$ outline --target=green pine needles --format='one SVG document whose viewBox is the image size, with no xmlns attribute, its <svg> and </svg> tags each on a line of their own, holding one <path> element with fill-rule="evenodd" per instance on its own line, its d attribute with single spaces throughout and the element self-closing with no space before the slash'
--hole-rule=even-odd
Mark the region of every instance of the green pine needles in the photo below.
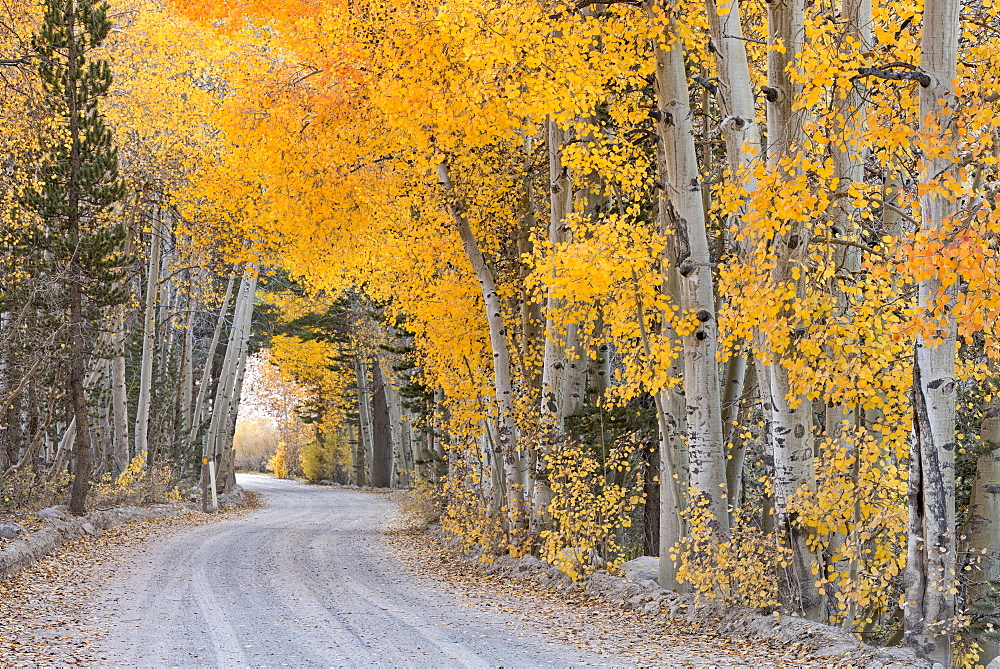
<svg viewBox="0 0 1000 669">
<path fill-rule="evenodd" d="M 98 111 L 98 102 L 110 89 L 112 77 L 107 60 L 88 61 L 87 54 L 100 46 L 110 32 L 111 23 L 107 17 L 108 5 L 87 0 L 46 0 L 44 20 L 32 44 L 41 58 L 38 73 L 46 95 L 45 102 L 55 122 L 43 142 L 36 171 L 36 186 L 23 193 L 22 203 L 41 218 L 41 227 L 35 231 L 34 246 L 43 248 L 95 306 L 115 306 L 124 302 L 127 296 L 120 284 L 128 261 L 123 252 L 126 232 L 122 224 L 108 222 L 103 214 L 124 196 L 124 184 L 118 174 L 119 158 L 111 133 Z"/>
<path fill-rule="evenodd" d="M 119 157 L 110 132 L 99 112 L 98 103 L 110 89 L 112 77 L 108 61 L 87 58 L 107 37 L 111 29 L 106 1 L 98 4 L 90 0 L 45 0 L 44 20 L 32 43 L 40 58 L 38 73 L 45 96 L 44 103 L 50 116 L 50 130 L 43 136 L 35 170 L 35 184 L 22 194 L 22 204 L 37 215 L 38 225 L 31 233 L 31 246 L 46 259 L 44 265 L 65 288 L 64 305 L 69 342 L 67 361 L 71 410 L 75 424 L 74 459 L 70 511 L 83 514 L 93 461 L 84 378 L 86 359 L 94 349 L 89 322 L 94 311 L 123 304 L 128 296 L 122 282 L 129 259 L 124 251 L 126 231 L 123 225 L 109 220 L 108 209 L 124 196 L 124 184 L 118 175 Z"/>
</svg>

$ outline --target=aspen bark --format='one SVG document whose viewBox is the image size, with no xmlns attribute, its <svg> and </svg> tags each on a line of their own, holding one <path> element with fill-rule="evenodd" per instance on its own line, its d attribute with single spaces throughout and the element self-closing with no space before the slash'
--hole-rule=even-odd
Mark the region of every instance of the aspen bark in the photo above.
<svg viewBox="0 0 1000 669">
<path fill-rule="evenodd" d="M 206 418 L 204 414 L 206 406 L 205 401 L 208 395 L 214 361 L 224 324 L 226 320 L 226 316 L 235 283 L 235 275 L 228 279 L 226 288 L 213 332 L 213 336 L 207 352 L 201 379 L 198 388 L 198 392 L 191 412 L 192 420 L 192 428 L 188 437 L 189 447 L 193 449 Z"/>
<path fill-rule="evenodd" d="M 123 305 L 115 309 L 114 319 L 115 327 L 113 340 L 115 348 L 115 354 L 111 361 L 111 375 L 113 414 L 113 457 L 116 469 L 120 473 L 127 464 L 129 457 L 129 434 L 124 353 L 127 335 L 125 328 L 125 313 Z"/>
<path fill-rule="evenodd" d="M 838 136 L 831 146 L 835 177 L 839 178 L 838 191 L 845 194 L 833 212 L 833 221 L 830 231 L 831 236 L 857 239 L 860 231 L 857 220 L 861 214 L 854 204 L 856 198 L 848 195 L 852 186 L 865 183 L 864 155 L 858 148 L 867 130 L 865 107 L 866 93 L 861 82 L 854 82 L 840 100 L 835 132 Z M 853 39 L 858 48 L 866 51 L 871 45 L 871 0 L 844 0 L 841 11 L 845 34 Z M 829 439 L 839 439 L 845 423 L 853 425 L 857 416 L 857 407 L 836 405 L 826 407 L 824 431 Z M 845 245 L 836 247 L 833 251 L 838 268 L 853 276 L 861 270 L 862 254 L 859 247 Z M 838 317 L 846 318 L 850 308 L 839 279 L 833 276 L 829 287 L 836 300 Z"/>
<path fill-rule="evenodd" d="M 746 443 L 739 430 L 746 427 L 747 410 L 750 403 L 749 397 L 755 390 L 757 385 L 756 366 L 746 365 L 746 357 L 742 356 L 738 357 L 744 361 L 745 381 L 740 384 L 743 390 L 743 396 L 732 398 L 731 410 L 735 412 L 733 421 L 736 425 L 724 425 L 724 430 L 727 434 L 726 440 L 728 455 L 726 467 L 727 471 L 727 480 L 728 502 L 731 512 L 730 519 L 732 524 L 736 511 L 740 508 L 743 492 L 743 480 L 746 456 Z"/>
<path fill-rule="evenodd" d="M 756 189 L 756 180 L 750 167 L 753 160 L 761 159 L 761 138 L 760 127 L 756 120 L 755 100 L 741 19 L 740 0 L 727 0 L 725 13 L 720 13 L 715 0 L 706 0 L 706 7 L 719 84 L 716 96 L 723 118 L 720 127 L 726 142 L 728 165 L 734 181 L 738 180 L 748 193 Z"/>
<path fill-rule="evenodd" d="M 790 374 L 782 359 L 792 351 L 775 351 L 759 379 L 763 404 L 770 420 L 770 447 L 774 460 L 774 521 L 779 537 L 791 554 L 789 567 L 779 570 L 781 600 L 785 606 L 815 620 L 821 616 L 822 598 L 814 582 L 813 569 L 819 567 L 819 559 L 806 543 L 806 531 L 799 526 L 790 505 L 791 497 L 801 490 L 815 490 L 815 472 L 812 406 L 806 397 L 792 394 Z M 788 70 L 800 52 L 803 38 L 804 0 L 777 0 L 768 6 L 768 84 L 764 91 L 767 102 L 767 162 L 773 171 L 789 170 L 788 162 L 802 146 L 801 113 L 792 106 L 802 87 L 791 80 Z M 804 268 L 808 251 L 809 227 L 801 222 L 791 222 L 786 233 L 775 238 L 775 260 L 770 279 L 772 286 L 794 286 L 796 296 L 800 297 L 804 288 L 802 279 L 792 279 L 792 268 Z M 759 339 L 764 339 L 767 333 L 758 333 Z"/>
<path fill-rule="evenodd" d="M 447 164 L 442 162 L 438 168 L 439 180 L 445 195 L 448 210 L 458 230 L 465 251 L 475 276 L 480 285 L 485 309 L 493 358 L 497 434 L 501 453 L 503 457 L 503 468 L 506 487 L 507 512 L 511 530 L 517 534 L 525 528 L 525 505 L 520 457 L 517 448 L 518 435 L 515 420 L 513 402 L 514 396 L 506 328 L 503 320 L 502 307 L 492 270 L 479 249 L 478 241 L 464 213 L 464 206 L 454 192 Z"/>
<path fill-rule="evenodd" d="M 715 293 L 697 157 L 695 148 L 682 41 L 675 38 L 667 48 L 654 43 L 654 55 L 656 60 L 657 130 L 663 144 L 663 167 L 660 176 L 668 202 L 660 211 L 663 223 L 671 227 L 676 239 L 676 258 L 672 259 L 679 274 L 679 300 L 682 311 L 692 322 L 679 333 L 683 346 L 685 400 L 690 482 L 710 516 L 713 528 L 722 537 L 729 532 L 726 484 L 726 461 L 723 442 L 721 398 L 721 388 L 716 357 L 718 342 L 715 308 Z"/>
<path fill-rule="evenodd" d="M 548 294 L 545 307 L 544 342 L 540 399 L 540 432 L 533 472 L 534 486 L 531 502 L 531 533 L 537 534 L 546 528 L 545 512 L 551 500 L 551 491 L 546 481 L 547 458 L 552 448 L 561 442 L 565 415 L 564 381 L 567 374 L 567 353 L 570 349 L 570 341 L 560 341 L 552 315 L 560 308 L 561 301 Z M 550 118 L 546 122 L 549 171 L 549 192 L 550 214 L 548 230 L 549 242 L 555 247 L 565 241 L 565 228 L 567 216 L 573 211 L 573 188 L 570 176 L 562 161 L 562 150 L 568 139 L 568 133 Z"/>
<path fill-rule="evenodd" d="M 250 322 L 252 318 L 252 299 L 251 297 L 250 313 L 247 317 L 247 334 L 241 346 L 241 351 L 238 359 L 234 390 L 229 401 L 229 410 L 222 435 L 223 442 L 221 450 L 222 455 L 221 464 L 219 470 L 223 493 L 229 493 L 235 483 L 235 455 L 233 445 L 236 424 L 246 368 L 248 353 Z"/>
<path fill-rule="evenodd" d="M 161 249 L 162 211 L 154 221 L 152 230 L 145 300 L 141 366 L 136 414 L 135 439 L 132 457 L 149 452 L 148 435 L 151 398 L 152 374 L 156 320 L 156 305 L 159 288 L 161 261 Z"/>
<path fill-rule="evenodd" d="M 250 278 L 243 278 L 235 301 L 233 323 L 229 336 L 221 373 L 212 407 L 212 418 L 207 437 L 205 455 L 221 466 L 227 442 L 227 427 L 231 418 L 230 413 L 237 400 L 235 393 L 238 387 L 241 365 L 245 360 L 257 280 L 256 268 L 252 268 L 253 273 Z"/>
<path fill-rule="evenodd" d="M 951 654 L 951 638 L 947 627 L 955 613 L 956 566 L 955 523 L 955 422 L 957 383 L 955 376 L 956 327 L 954 314 L 948 305 L 934 342 L 918 336 L 915 353 L 913 394 L 914 425 L 908 490 L 910 519 L 905 575 L 904 642 L 925 658 L 948 665 Z M 920 70 L 930 81 L 920 87 L 920 130 L 928 149 L 955 145 L 954 114 L 945 110 L 956 106 L 951 84 L 957 76 L 960 1 L 956 0 L 928 0 L 924 7 Z M 955 212 L 955 204 L 929 187 L 921 198 L 922 231 L 937 232 Z M 957 281 L 946 287 L 936 275 L 918 282 L 918 304 L 923 309 L 934 303 L 954 304 Z M 921 160 L 921 183 L 930 186 L 944 175 L 957 171 L 950 151 Z"/>
<path fill-rule="evenodd" d="M 374 455 L 371 386 L 369 378 L 368 367 L 363 355 L 359 353 L 356 358 L 355 368 L 357 379 L 357 386 L 359 417 L 359 436 L 362 453 L 362 460 L 364 467 L 362 474 L 363 485 L 372 485 L 373 459 Z"/>
<path fill-rule="evenodd" d="M 969 601 L 974 602 L 988 590 L 987 582 L 1000 579 L 1000 391 L 1000 386 L 994 376 L 991 392 L 991 398 L 984 408 L 980 431 L 981 442 L 984 450 L 977 458 L 976 470 L 969 510 L 969 547 L 970 562 L 973 568 L 970 583 Z M 986 664 L 1000 655 L 1000 643 L 981 637 L 978 641 L 983 650 L 978 662 Z M 994 375 L 1000 372 L 995 361 L 991 366 Z"/>
<path fill-rule="evenodd" d="M 405 484 L 407 473 L 407 465 L 405 451 L 406 446 L 404 434 L 406 426 L 403 416 L 402 404 L 400 394 L 394 384 L 395 380 L 387 370 L 384 374 L 391 448 L 390 487 L 399 487 Z M 386 368 L 392 369 L 387 363 Z"/>
<path fill-rule="evenodd" d="M 188 302 L 189 312 L 185 320 L 181 370 L 180 401 L 180 417 L 181 443 L 186 443 L 190 438 L 192 427 L 192 404 L 194 396 L 194 367 L 193 363 L 194 345 L 194 314 Z"/>
</svg>

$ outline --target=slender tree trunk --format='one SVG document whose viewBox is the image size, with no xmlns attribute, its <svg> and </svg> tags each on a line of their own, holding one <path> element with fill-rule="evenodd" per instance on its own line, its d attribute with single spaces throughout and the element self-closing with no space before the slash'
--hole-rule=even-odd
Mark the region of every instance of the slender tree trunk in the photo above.
<svg viewBox="0 0 1000 669">
<path fill-rule="evenodd" d="M 726 0 L 726 13 L 720 13 L 715 0 L 706 0 L 706 8 L 719 83 L 715 96 L 723 117 L 720 127 L 726 142 L 728 165 L 733 181 L 740 184 L 747 193 L 755 191 L 757 181 L 752 169 L 753 161 L 761 159 L 762 149 L 760 127 L 756 119 L 755 100 L 742 25 L 740 0 Z"/>
<path fill-rule="evenodd" d="M 194 349 L 194 314 L 189 299 L 188 304 L 188 312 L 184 328 L 184 341 L 182 354 L 180 400 L 180 430 L 183 444 L 189 442 L 193 428 L 192 413 L 192 405 L 194 397 L 194 365 L 193 361 Z"/>
<path fill-rule="evenodd" d="M 746 456 L 746 443 L 740 432 L 746 426 L 748 409 L 751 401 L 747 398 L 752 395 L 757 386 L 756 366 L 744 365 L 747 369 L 746 380 L 742 385 L 743 389 L 743 396 L 734 398 L 735 420 L 736 425 L 728 426 L 729 436 L 727 440 L 728 455 L 727 464 L 727 477 L 728 501 L 731 511 L 731 523 L 742 502 L 744 472 Z M 739 356 L 745 361 L 745 356 Z"/>
<path fill-rule="evenodd" d="M 257 280 L 256 267 L 251 278 L 243 278 L 235 303 L 233 320 L 221 374 L 212 408 L 212 418 L 208 434 L 206 455 L 220 465 L 228 442 L 227 428 L 231 419 L 230 415 L 233 405 L 237 403 L 235 395 L 238 385 L 241 366 L 245 359 Z"/>
<path fill-rule="evenodd" d="M 1000 579 L 1000 384 L 996 375 L 1000 372 L 999 366 L 993 361 L 991 371 L 993 375 L 990 401 L 985 404 L 980 430 L 981 442 L 984 449 L 978 457 L 969 512 L 969 548 L 970 562 L 973 568 L 970 583 L 969 602 L 975 602 L 989 589 L 986 583 Z M 978 642 L 984 651 L 979 660 L 983 665 L 1000 656 L 1000 642 L 980 638 Z"/>
<path fill-rule="evenodd" d="M 815 585 L 814 568 L 818 569 L 820 562 L 806 541 L 806 531 L 800 526 L 789 506 L 791 498 L 801 489 L 816 490 L 812 403 L 806 397 L 792 394 L 790 374 L 782 360 L 792 351 L 774 352 L 771 362 L 764 366 L 766 374 L 759 377 L 762 400 L 770 422 L 771 449 L 774 460 L 774 522 L 780 538 L 791 553 L 791 565 L 779 571 L 781 578 L 779 585 L 782 603 L 788 608 L 814 619 L 820 618 L 823 598 Z M 768 49 L 768 84 L 764 91 L 767 102 L 768 164 L 773 170 L 786 169 L 781 163 L 800 149 L 803 141 L 801 112 L 792 107 L 802 87 L 790 79 L 788 70 L 800 53 L 804 31 L 804 0 L 777 0 L 768 5 L 768 43 L 785 47 Z M 804 289 L 803 278 L 792 280 L 792 268 L 804 268 L 809 244 L 809 227 L 801 222 L 791 222 L 786 233 L 775 239 L 774 252 L 776 256 L 770 279 L 772 286 L 783 287 L 793 283 L 797 297 L 801 297 Z M 757 333 L 760 339 L 766 339 L 766 333 Z"/>
<path fill-rule="evenodd" d="M 74 459 L 74 476 L 71 489 L 70 510 L 75 516 L 85 514 L 86 497 L 90 486 L 89 479 L 93 465 L 93 457 L 84 380 L 86 359 L 83 304 L 83 272 L 75 253 L 68 266 L 69 282 L 68 288 L 70 307 L 70 354 L 69 391 L 76 430 L 73 447 Z M 70 153 L 70 181 L 68 189 L 68 235 L 71 247 L 76 250 L 82 237 L 80 205 L 81 190 L 80 173 L 82 168 L 78 102 L 77 97 L 77 77 L 75 73 L 80 56 L 77 42 L 75 38 L 68 40 L 68 85 Z M 76 28 L 74 5 L 68 5 L 66 11 L 66 21 L 70 35 Z"/>
<path fill-rule="evenodd" d="M 125 325 L 125 306 L 120 306 L 115 309 L 114 319 L 115 323 L 114 344 L 115 350 L 111 363 L 112 400 L 113 404 L 113 454 L 116 470 L 120 473 L 126 465 L 129 458 L 129 434 L 125 361 L 124 353 L 126 345 L 127 335 Z"/>
<path fill-rule="evenodd" d="M 135 440 L 133 457 L 149 452 L 148 435 L 151 399 L 152 379 L 157 304 L 161 261 L 161 249 L 162 211 L 158 211 L 151 234 L 151 240 L 147 279 L 139 388 L 136 415 Z"/>
<path fill-rule="evenodd" d="M 668 201 L 660 213 L 665 224 L 672 228 L 676 241 L 677 258 L 673 259 L 678 271 L 680 307 L 691 322 L 680 334 L 683 347 L 684 379 L 690 482 L 703 503 L 719 536 L 727 536 L 729 529 L 726 486 L 726 461 L 723 442 L 721 396 L 721 387 L 716 359 L 718 335 L 715 313 L 715 294 L 697 158 L 695 148 L 682 41 L 675 38 L 666 49 L 654 42 L 654 55 L 656 59 L 657 131 L 663 143 L 663 169 L 660 176 Z"/>
<path fill-rule="evenodd" d="M 359 419 L 359 439 L 363 457 L 362 461 L 365 466 L 362 475 L 363 484 L 372 485 L 374 448 L 373 433 L 371 390 L 367 365 L 361 353 L 356 358 L 357 389 L 358 397 Z"/>
<path fill-rule="evenodd" d="M 438 169 L 440 182 L 445 193 L 448 210 L 456 225 L 473 271 L 481 287 L 489 330 L 493 359 L 497 431 L 502 457 L 508 507 L 507 511 L 512 532 L 519 534 L 525 527 L 525 509 L 520 458 L 517 449 L 517 432 L 513 406 L 514 396 L 506 329 L 503 320 L 501 301 L 496 286 L 492 270 L 483 257 L 472 229 L 464 214 L 464 206 L 454 192 L 447 164 L 441 163 Z"/>
<path fill-rule="evenodd" d="M 213 337 L 208 349 L 196 398 L 191 414 L 193 423 L 188 439 L 189 446 L 193 450 L 206 419 L 205 413 L 206 405 L 205 401 L 208 396 L 211 383 L 213 367 L 216 353 L 226 319 L 229 304 L 235 283 L 235 275 L 228 278 L 226 290 L 219 311 L 213 333 Z"/>
<path fill-rule="evenodd" d="M 536 536 L 547 527 L 546 511 L 553 495 L 547 483 L 547 460 L 551 451 L 562 439 L 565 412 L 564 381 L 567 376 L 567 356 L 572 342 L 560 340 L 553 317 L 563 302 L 549 294 L 546 300 L 540 403 L 539 437 L 533 471 L 534 487 L 531 502 L 531 533 Z M 549 172 L 549 192 L 550 214 L 548 233 L 549 242 L 556 247 L 566 240 L 566 218 L 573 210 L 573 186 L 568 170 L 562 163 L 562 150 L 568 139 L 568 133 L 553 120 L 546 120 Z M 577 329 L 573 326 L 573 335 Z"/>
<path fill-rule="evenodd" d="M 910 511 L 907 562 L 905 570 L 904 643 L 929 660 L 949 664 L 951 654 L 950 636 L 945 628 L 954 616 L 956 575 L 955 514 L 955 421 L 957 386 L 955 375 L 956 329 L 954 313 L 948 310 L 935 342 L 919 337 L 916 343 L 914 374 L 914 432 L 908 488 Z M 951 83 L 957 76 L 960 1 L 956 0 L 928 0 L 924 8 L 920 71 L 929 77 L 928 85 L 920 85 L 921 133 L 937 146 L 955 146 L 954 112 L 956 102 Z M 929 187 L 921 198 L 922 231 L 933 234 L 955 213 L 955 204 Z M 945 151 L 921 162 L 921 183 L 926 187 L 939 182 L 941 176 L 957 172 L 952 156 L 958 151 Z M 918 304 L 922 309 L 941 302 L 942 293 L 954 304 L 956 283 L 946 287 L 936 275 L 918 282 Z"/>
</svg>

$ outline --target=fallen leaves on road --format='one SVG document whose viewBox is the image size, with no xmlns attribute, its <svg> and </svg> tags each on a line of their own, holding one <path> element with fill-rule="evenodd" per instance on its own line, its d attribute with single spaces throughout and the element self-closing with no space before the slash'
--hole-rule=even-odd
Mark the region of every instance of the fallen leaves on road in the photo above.
<svg viewBox="0 0 1000 669">
<path fill-rule="evenodd" d="M 692 623 L 624 609 L 581 594 L 541 586 L 530 579 L 489 573 L 483 568 L 456 555 L 420 529 L 395 529 L 385 532 L 385 538 L 409 570 L 443 586 L 465 604 L 503 613 L 523 622 L 529 628 L 566 642 L 580 649 L 638 666 L 669 665 L 702 666 L 805 666 L 821 664 L 799 645 L 756 639 L 740 639 L 718 633 L 706 627 L 699 629 Z"/>
<path fill-rule="evenodd" d="M 249 493 L 248 504 L 213 516 L 190 511 L 175 517 L 125 523 L 96 536 L 85 536 L 66 543 L 59 550 L 8 580 L 0 582 L 0 655 L 4 666 L 17 665 L 45 666 L 58 665 L 82 666 L 100 663 L 90 606 L 94 596 L 116 571 L 127 572 L 139 553 L 158 539 L 183 529 L 238 517 L 259 506 L 256 497 Z"/>
</svg>

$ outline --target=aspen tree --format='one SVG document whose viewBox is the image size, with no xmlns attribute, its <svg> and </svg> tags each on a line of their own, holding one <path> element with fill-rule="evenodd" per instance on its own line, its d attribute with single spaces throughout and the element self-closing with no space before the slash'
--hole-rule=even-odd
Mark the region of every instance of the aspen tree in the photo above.
<svg viewBox="0 0 1000 669">
<path fill-rule="evenodd" d="M 956 573 L 955 493 L 956 331 L 955 314 L 947 307 L 933 334 L 923 333 L 917 337 L 914 362 L 913 397 L 914 427 L 908 484 L 909 526 L 905 574 L 904 641 L 923 657 L 948 665 L 951 657 L 951 631 L 947 628 L 955 613 Z M 918 83 L 922 156 L 920 179 L 924 189 L 920 201 L 921 230 L 931 233 L 941 229 L 956 212 L 956 204 L 942 186 L 940 179 L 955 172 L 954 82 L 957 78 L 960 4 L 958 0 L 928 0 L 924 8 Z M 935 303 L 954 304 L 958 282 L 944 283 L 938 275 L 918 281 L 918 306 L 927 310 Z"/>
<path fill-rule="evenodd" d="M 227 445 L 231 445 L 231 434 L 226 434 L 232 419 L 231 412 L 238 404 L 239 398 L 236 394 L 242 380 L 242 371 L 246 358 L 257 278 L 257 270 L 255 266 L 250 277 L 243 277 L 234 305 L 234 314 L 218 384 L 212 404 L 212 418 L 206 435 L 204 456 L 216 462 L 217 471 L 228 451 Z"/>
<path fill-rule="evenodd" d="M 139 387 L 136 413 L 135 442 L 132 456 L 136 457 L 144 453 L 149 453 L 148 434 L 152 396 L 153 357 L 156 353 L 154 346 L 156 332 L 158 301 L 160 286 L 161 254 L 163 231 L 163 216 L 162 207 L 158 207 L 150 235 L 150 246 L 144 308 Z"/>
<path fill-rule="evenodd" d="M 206 359 L 194 404 L 191 410 L 192 422 L 192 427 L 187 437 L 189 448 L 194 449 L 201 432 L 205 428 L 207 405 L 206 400 L 209 396 L 209 388 L 211 384 L 211 377 L 216 353 L 227 318 L 229 304 L 235 284 L 235 274 L 227 280 L 226 289 L 221 302 L 218 315 L 215 320 L 212 339 L 207 350 Z"/>
<path fill-rule="evenodd" d="M 1000 580 L 1000 380 L 996 375 L 1000 370 L 994 360 L 990 365 L 993 376 L 987 385 L 988 399 L 984 404 L 980 430 L 982 452 L 977 457 L 976 470 L 969 507 L 969 536 L 968 545 L 971 567 L 969 602 L 977 602 L 990 587 L 989 583 Z M 985 665 L 1000 655 L 1000 642 L 984 638 L 977 641 L 984 651 L 978 660 Z"/>
<path fill-rule="evenodd" d="M 721 416 L 721 388 L 716 357 L 718 337 L 715 309 L 714 277 L 711 266 L 699 171 L 692 127 L 693 110 L 690 105 L 682 41 L 667 22 L 665 28 L 667 45 L 654 42 L 657 133 L 663 145 L 663 169 L 659 176 L 666 196 L 659 214 L 662 226 L 674 234 L 676 257 L 667 260 L 677 268 L 679 301 L 684 319 L 677 329 L 683 345 L 685 415 L 690 485 L 705 506 L 714 530 L 722 538 L 729 533 L 726 484 L 726 469 Z"/>
<path fill-rule="evenodd" d="M 801 395 L 794 396 L 785 357 L 793 354 L 789 343 L 789 350 L 775 352 L 764 366 L 766 374 L 759 378 L 763 403 L 770 416 L 770 433 L 774 462 L 774 505 L 775 527 L 791 554 L 789 568 L 780 570 L 783 603 L 808 617 L 817 618 L 822 600 L 816 587 L 813 570 L 819 567 L 816 556 L 806 541 L 806 530 L 798 524 L 790 506 L 793 495 L 802 489 L 815 489 L 815 470 L 811 402 Z M 772 172 L 785 173 L 792 179 L 796 169 L 795 156 L 803 147 L 802 111 L 794 108 L 801 86 L 792 78 L 789 71 L 800 52 L 803 38 L 804 0 L 778 0 L 768 4 L 768 60 L 767 85 L 763 90 L 767 103 L 767 165 Z M 806 222 L 795 220 L 786 223 L 780 235 L 775 236 L 775 260 L 769 283 L 775 291 L 790 286 L 795 296 L 804 292 L 804 279 L 801 273 L 808 252 L 810 231 Z"/>
<path fill-rule="evenodd" d="M 563 302 L 550 294 L 546 297 L 544 310 L 545 318 L 540 398 L 540 433 L 531 506 L 531 532 L 538 535 L 546 521 L 544 513 L 551 500 L 551 491 L 546 481 L 545 467 L 549 453 L 562 440 L 567 412 L 570 404 L 563 391 L 563 382 L 569 374 L 567 367 L 567 354 L 572 355 L 569 335 L 564 341 L 558 332 L 554 315 Z M 566 241 L 568 217 L 573 211 L 574 202 L 573 185 L 568 166 L 564 165 L 561 154 L 570 134 L 550 117 L 546 122 L 549 184 L 549 211 L 548 240 L 555 248 Z M 568 326 L 575 331 L 575 324 Z"/>
<path fill-rule="evenodd" d="M 512 531 L 516 534 L 525 526 L 525 510 L 521 464 L 517 448 L 518 436 L 514 413 L 514 395 L 506 330 L 503 320 L 502 308 L 493 272 L 480 251 L 476 237 L 464 213 L 464 207 L 460 197 L 456 196 L 447 163 L 442 161 L 438 167 L 439 180 L 445 194 L 448 211 L 457 228 L 466 254 L 481 288 L 489 331 L 493 360 L 498 447 L 503 458 L 502 465 L 506 490 L 507 512 Z"/>
</svg>

